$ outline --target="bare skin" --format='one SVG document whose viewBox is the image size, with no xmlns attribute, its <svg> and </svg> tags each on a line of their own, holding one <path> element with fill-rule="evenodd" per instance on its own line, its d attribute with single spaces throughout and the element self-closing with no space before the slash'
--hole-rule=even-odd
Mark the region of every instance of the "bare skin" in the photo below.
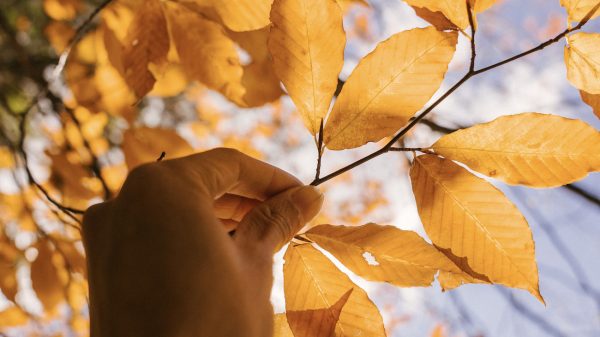
<svg viewBox="0 0 600 337">
<path fill-rule="evenodd" d="M 231 149 L 216 149 L 187 157 L 144 165 L 132 171 L 118 196 L 113 200 L 91 207 L 84 216 L 84 243 L 88 259 L 88 274 L 90 289 L 91 337 L 150 336 L 160 337 L 207 336 L 236 336 L 261 337 L 272 336 L 273 326 L 272 320 L 273 310 L 269 300 L 272 283 L 273 254 L 320 211 L 324 196 L 315 188 L 304 185 L 288 173 Z"/>
</svg>

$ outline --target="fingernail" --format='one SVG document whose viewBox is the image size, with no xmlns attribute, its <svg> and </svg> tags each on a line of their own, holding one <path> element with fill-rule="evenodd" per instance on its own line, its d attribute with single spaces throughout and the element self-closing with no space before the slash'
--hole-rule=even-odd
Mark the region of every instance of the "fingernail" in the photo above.
<svg viewBox="0 0 600 337">
<path fill-rule="evenodd" d="M 296 206 L 301 212 L 305 223 L 309 222 L 317 215 L 321 208 L 324 198 L 322 192 L 317 188 L 313 186 L 308 185 L 300 188 L 291 195 L 291 199 Z"/>
</svg>

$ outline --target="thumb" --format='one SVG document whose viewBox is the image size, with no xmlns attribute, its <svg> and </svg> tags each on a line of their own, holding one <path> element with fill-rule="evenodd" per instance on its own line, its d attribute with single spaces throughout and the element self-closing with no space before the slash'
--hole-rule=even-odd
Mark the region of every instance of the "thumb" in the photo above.
<svg viewBox="0 0 600 337">
<path fill-rule="evenodd" d="M 278 250 L 293 238 L 296 233 L 308 222 L 316 216 L 320 210 L 323 202 L 323 195 L 315 186 L 302 186 L 289 189 L 263 202 L 250 211 L 241 221 L 235 233 L 234 238 L 241 247 L 254 248 L 258 245 L 270 254 Z"/>
</svg>

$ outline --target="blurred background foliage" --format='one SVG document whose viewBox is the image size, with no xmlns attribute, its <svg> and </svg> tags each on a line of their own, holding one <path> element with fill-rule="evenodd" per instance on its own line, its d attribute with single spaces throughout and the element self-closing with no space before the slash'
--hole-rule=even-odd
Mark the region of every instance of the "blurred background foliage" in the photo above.
<svg viewBox="0 0 600 337">
<path fill-rule="evenodd" d="M 85 262 L 79 229 L 82 209 L 116 195 L 128 171 L 139 164 L 156 160 L 164 150 L 167 159 L 218 146 L 232 147 L 288 170 L 306 182 L 312 180 L 317 155 L 314 142 L 272 73 L 261 30 L 246 34 L 226 32 L 238 47 L 239 61 L 244 67 L 249 95 L 236 105 L 224 95 L 186 77 L 173 50 L 165 67 L 153 70 L 158 80 L 149 96 L 139 101 L 124 82 L 117 55 L 135 9 L 143 0 L 117 0 L 105 7 L 84 31 L 76 31 L 105 1 L 69 0 L 1 0 L 0 9 L 0 288 L 4 297 L 0 304 L 0 336 L 87 336 L 88 322 Z M 446 294 L 434 289 L 401 289 L 360 281 L 382 311 L 390 336 L 498 336 L 517 335 L 596 336 L 600 331 L 600 293 L 590 280 L 600 277 L 598 241 L 599 181 L 596 174 L 577 185 L 541 192 L 499 185 L 517 203 L 532 224 L 540 269 L 540 285 L 549 305 L 546 310 L 527 297 L 503 288 L 485 290 L 474 284 Z M 540 111 L 578 117 L 598 127 L 597 120 L 566 83 L 559 46 L 460 90 L 407 138 L 407 146 L 427 146 L 442 134 L 512 112 Z M 403 154 L 389 155 L 366 169 L 356 169 L 322 186 L 328 198 L 323 213 L 312 223 L 359 224 L 374 222 L 421 230 L 407 176 L 408 158 Z M 558 0 L 505 1 L 480 17 L 480 62 L 487 63 L 528 48 L 562 30 L 566 19 Z M 401 0 L 353 1 L 343 1 L 344 25 L 348 38 L 341 80 L 377 42 L 400 30 L 425 25 Z M 362 157 L 378 145 L 373 143 L 355 151 L 325 153 L 323 173 Z M 457 79 L 468 62 L 468 44 L 462 37 L 447 82 Z M 276 310 L 282 310 L 281 256 L 277 258 L 274 300 Z M 73 39 L 78 42 L 69 51 Z"/>
</svg>

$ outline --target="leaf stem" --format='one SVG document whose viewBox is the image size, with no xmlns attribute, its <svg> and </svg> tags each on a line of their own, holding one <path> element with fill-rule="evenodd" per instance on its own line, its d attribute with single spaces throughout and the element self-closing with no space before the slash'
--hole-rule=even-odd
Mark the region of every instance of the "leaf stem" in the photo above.
<svg viewBox="0 0 600 337">
<path fill-rule="evenodd" d="M 325 120 L 321 119 L 317 144 L 317 148 L 318 154 L 317 164 L 315 176 L 315 180 L 318 180 L 320 176 L 321 165 L 323 152 L 323 133 L 324 121 Z"/>
<path fill-rule="evenodd" d="M 449 96 L 471 78 L 475 76 L 506 64 L 543 49 L 548 46 L 557 42 L 571 32 L 579 30 L 588 22 L 591 17 L 600 7 L 600 1 L 582 20 L 579 24 L 571 28 L 568 28 L 554 37 L 528 50 L 488 66 L 475 70 L 475 62 L 476 52 L 474 35 L 475 33 L 472 22 L 474 22 L 471 9 L 467 4 L 471 26 L 472 37 L 471 42 L 471 58 L 469 70 L 464 76 L 420 114 L 412 120 L 402 129 L 387 143 L 381 148 L 364 157 L 349 164 L 323 177 L 315 179 L 309 185 L 317 186 L 370 160 L 390 151 L 393 145 L 411 130 L 417 124 Z"/>
</svg>

